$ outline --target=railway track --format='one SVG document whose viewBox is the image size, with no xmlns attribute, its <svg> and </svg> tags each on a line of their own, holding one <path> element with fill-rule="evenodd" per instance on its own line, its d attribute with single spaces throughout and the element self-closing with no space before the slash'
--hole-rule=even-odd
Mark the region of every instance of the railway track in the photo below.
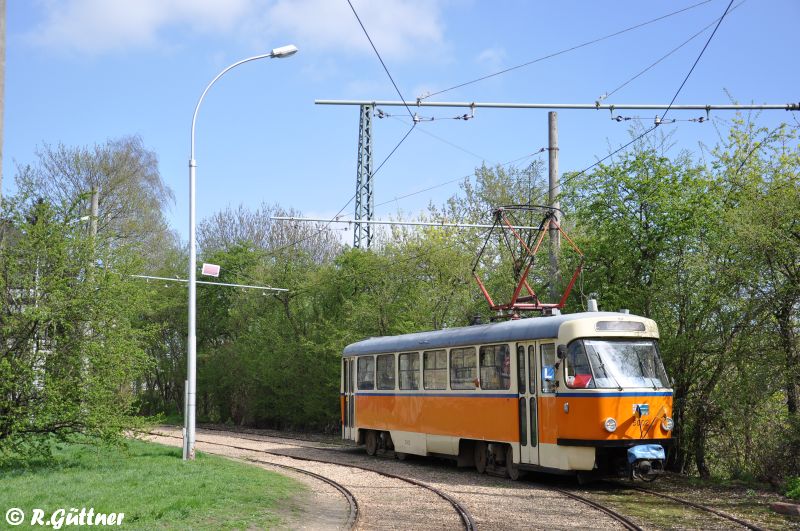
<svg viewBox="0 0 800 531">
<path fill-rule="evenodd" d="M 549 487 L 563 495 L 579 501 L 588 505 L 608 515 L 619 523 L 626 529 L 630 531 L 643 531 L 643 529 L 634 522 L 625 516 L 604 505 L 590 499 L 560 488 Z"/>
<path fill-rule="evenodd" d="M 545 488 L 549 488 L 556 491 L 565 496 L 590 506 L 605 513 L 618 522 L 626 529 L 633 531 L 640 531 L 642 528 L 625 516 L 604 505 L 574 493 L 567 490 L 542 485 Z M 257 442 L 276 442 L 269 439 L 280 439 L 303 442 L 304 443 L 316 443 L 320 441 L 274 435 L 262 435 L 251 433 L 246 431 L 224 430 L 218 428 L 204 427 L 202 429 L 224 433 L 234 433 L 239 439 Z M 332 444 L 329 446 L 303 446 L 308 448 L 337 451 L 344 446 Z M 241 436 L 244 434 L 250 435 L 254 435 L 257 437 L 251 437 Z"/>
<path fill-rule="evenodd" d="M 260 443 L 268 443 L 341 453 L 346 450 L 351 450 L 356 447 L 310 439 L 284 436 L 273 434 L 260 434 L 249 431 L 229 430 L 213 427 L 203 426 L 203 430 L 232 435 L 239 439 Z M 612 480 L 605 483 L 628 490 L 635 490 L 647 495 L 660 498 L 704 512 L 747 529 L 755 531 L 762 531 L 764 528 L 715 508 L 710 507 L 681 498 L 642 487 L 619 483 Z M 629 518 L 596 501 L 567 490 L 544 484 L 535 484 L 542 488 L 549 489 L 599 510 L 618 522 L 623 528 L 632 530 L 641 528 Z M 387 475 L 373 469 L 356 465 L 341 465 L 365 470 L 409 482 L 415 481 L 405 477 Z M 340 464 L 329 461 L 306 459 L 323 463 Z M 265 452 L 287 457 L 295 457 L 275 452 Z M 242 450 L 259 451 L 251 448 L 235 447 Z M 534 486 L 532 482 L 524 482 Z"/>
<path fill-rule="evenodd" d="M 629 486 L 619 485 L 624 487 L 648 494 L 649 495 L 666 499 L 682 504 L 687 505 L 699 510 L 705 511 L 723 519 L 733 522 L 753 531 L 765 531 L 764 529 L 756 525 L 716 509 L 681 498 L 673 496 L 641 487 L 635 486 Z"/>
<path fill-rule="evenodd" d="M 203 426 L 198 426 L 198 429 L 223 433 L 228 434 L 235 434 L 237 438 L 259 442 L 263 442 L 267 439 L 280 439 L 293 441 L 297 441 L 303 443 L 311 443 L 310 445 L 304 444 L 298 446 L 300 446 L 323 450 L 324 449 L 331 449 L 335 450 L 341 448 L 356 447 L 334 442 L 327 442 L 309 439 L 270 434 L 261 434 L 250 431 L 241 431 L 235 428 L 231 429 L 224 429 L 215 427 Z M 254 437 L 246 437 L 242 435 L 251 435 Z M 326 446 L 313 446 L 321 444 Z"/>
<path fill-rule="evenodd" d="M 280 452 L 256 449 L 251 447 L 222 443 L 205 439 L 198 439 L 197 442 L 235 449 L 300 460 L 349 467 L 377 474 L 389 478 L 412 484 L 432 492 L 449 503 L 457 513 L 463 525 L 465 530 L 473 530 L 477 528 L 473 518 L 467 509 L 462 504 L 440 489 L 416 480 L 363 466 L 290 455 Z M 549 489 L 567 497 L 589 506 L 604 513 L 617 522 L 625 529 L 633 531 L 642 531 L 641 527 L 627 517 L 605 505 L 565 489 L 544 485 L 539 485 L 543 488 Z M 304 439 L 266 435 L 260 435 L 256 437 L 246 437 L 239 433 L 216 429 L 202 428 L 207 430 L 234 435 L 237 439 L 261 443 L 288 444 L 274 441 L 270 439 L 279 439 L 306 442 L 318 442 Z M 301 447 L 318 450 L 338 451 L 337 447 L 306 446 Z M 151 432 L 151 434 L 181 440 L 181 437 L 160 432 Z M 270 461 L 247 459 L 256 462 L 272 465 Z M 354 527 L 357 521 L 357 515 L 352 521 Z"/>
<path fill-rule="evenodd" d="M 245 461 L 262 464 L 291 471 L 312 477 L 329 485 L 341 493 L 348 503 L 349 508 L 349 512 L 346 524 L 347 529 L 355 529 L 359 519 L 359 508 L 357 500 L 350 490 L 343 485 L 331 479 L 307 470 L 278 463 L 252 458 L 245 458 Z"/>
<path fill-rule="evenodd" d="M 282 453 L 200 439 L 196 439 L 196 442 L 246 451 L 309 462 L 315 462 L 357 469 L 410 484 L 432 492 L 449 503 L 457 513 L 466 531 L 473 531 L 477 529 L 474 520 L 468 510 L 459 502 L 448 494 L 437 488 L 418 481 L 367 467 L 350 464 L 345 464 L 306 457 L 294 456 Z M 348 521 L 352 521 L 350 529 L 355 528 L 358 518 L 358 507 L 356 498 L 342 485 L 328 478 L 307 471 L 303 469 L 282 465 L 278 465 L 316 477 L 332 485 L 343 493 L 348 492 L 345 496 L 351 505 L 351 517 Z M 160 432 L 147 432 L 150 434 L 156 436 L 182 440 L 182 437 Z M 276 463 L 266 461 L 247 459 L 255 462 L 259 462 L 270 465 L 276 465 Z M 258 442 L 268 442 L 263 440 L 249 439 Z M 315 449 L 326 449 L 322 448 L 311 447 Z"/>
</svg>

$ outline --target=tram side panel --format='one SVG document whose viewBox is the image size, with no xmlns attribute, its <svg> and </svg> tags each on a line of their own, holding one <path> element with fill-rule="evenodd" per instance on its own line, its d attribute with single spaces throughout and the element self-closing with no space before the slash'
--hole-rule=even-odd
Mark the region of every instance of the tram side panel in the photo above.
<svg viewBox="0 0 800 531">
<path fill-rule="evenodd" d="M 457 454 L 459 439 L 499 441 L 516 441 L 519 437 L 517 402 L 515 395 L 489 395 L 477 391 L 469 393 L 449 393 L 407 395 L 399 394 L 393 395 L 363 392 L 358 394 L 356 400 L 358 429 L 372 429 L 391 432 L 397 450 L 409 453 L 438 453 Z M 418 435 L 425 435 L 425 449 L 420 452 Z"/>
</svg>

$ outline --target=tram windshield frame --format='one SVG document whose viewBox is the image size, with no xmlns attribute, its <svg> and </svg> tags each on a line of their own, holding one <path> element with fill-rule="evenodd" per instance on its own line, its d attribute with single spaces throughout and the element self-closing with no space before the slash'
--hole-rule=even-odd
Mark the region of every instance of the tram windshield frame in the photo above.
<svg viewBox="0 0 800 531">
<path fill-rule="evenodd" d="M 601 389 L 648 388 L 659 389 L 668 388 L 670 383 L 662 362 L 657 341 L 653 339 L 629 338 L 586 338 L 575 340 L 569 343 L 566 357 L 564 361 L 567 387 L 571 389 Z"/>
</svg>

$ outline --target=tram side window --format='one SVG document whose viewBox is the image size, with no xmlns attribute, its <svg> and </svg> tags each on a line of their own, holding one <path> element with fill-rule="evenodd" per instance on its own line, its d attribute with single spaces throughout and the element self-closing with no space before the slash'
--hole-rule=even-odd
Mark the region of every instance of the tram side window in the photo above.
<svg viewBox="0 0 800 531">
<path fill-rule="evenodd" d="M 518 392 L 522 394 L 526 393 L 525 361 L 525 349 L 523 345 L 517 345 L 517 366 L 518 372 L 517 376 L 518 380 Z"/>
<path fill-rule="evenodd" d="M 413 352 L 411 353 L 401 353 L 399 356 L 399 387 L 403 390 L 419 390 L 419 352 Z"/>
<path fill-rule="evenodd" d="M 380 390 L 395 390 L 395 363 L 394 354 L 377 355 L 377 388 Z"/>
<path fill-rule="evenodd" d="M 556 388 L 555 373 L 556 358 L 555 351 L 555 344 L 552 343 L 540 345 L 542 389 L 542 393 L 554 393 Z"/>
<path fill-rule="evenodd" d="M 364 356 L 358 358 L 357 369 L 357 386 L 359 390 L 370 390 L 374 389 L 374 369 L 375 362 L 373 356 Z"/>
<path fill-rule="evenodd" d="M 567 387 L 576 389 L 593 388 L 597 388 L 593 377 L 593 373 L 581 341 L 573 341 L 569 346 L 567 356 L 565 360 L 566 378 L 566 383 Z"/>
<path fill-rule="evenodd" d="M 472 390 L 477 388 L 477 367 L 476 352 L 473 346 L 468 348 L 454 348 L 450 350 L 450 379 L 451 389 L 468 389 Z"/>
<path fill-rule="evenodd" d="M 447 383 L 447 354 L 445 350 L 424 351 L 423 358 L 423 384 L 425 389 L 440 390 L 446 389 Z"/>
<path fill-rule="evenodd" d="M 529 382 L 529 387 L 531 394 L 536 394 L 537 385 L 536 382 L 536 369 L 537 365 L 536 358 L 536 350 L 534 345 L 529 345 L 528 350 L 528 371 L 530 379 Z"/>
<path fill-rule="evenodd" d="M 489 390 L 506 390 L 510 388 L 510 353 L 508 345 L 492 345 L 480 347 L 480 366 L 481 388 Z"/>
</svg>

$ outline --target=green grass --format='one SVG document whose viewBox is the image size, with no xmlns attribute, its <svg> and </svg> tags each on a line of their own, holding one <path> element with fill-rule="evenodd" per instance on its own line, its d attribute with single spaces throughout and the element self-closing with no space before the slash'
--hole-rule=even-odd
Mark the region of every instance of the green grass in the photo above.
<svg viewBox="0 0 800 531">
<path fill-rule="evenodd" d="M 55 461 L 26 468 L 0 469 L 0 514 L 13 507 L 24 509 L 28 523 L 34 507 L 44 510 L 47 518 L 56 509 L 94 508 L 95 513 L 124 513 L 123 527 L 131 529 L 255 529 L 281 527 L 281 514 L 287 514 L 293 498 L 306 488 L 292 479 L 248 465 L 200 453 L 194 462 L 182 462 L 181 450 L 152 443 L 131 441 L 127 449 L 68 445 L 56 450 Z M 0 516 L 0 529 L 5 527 L 5 519 Z"/>
</svg>

